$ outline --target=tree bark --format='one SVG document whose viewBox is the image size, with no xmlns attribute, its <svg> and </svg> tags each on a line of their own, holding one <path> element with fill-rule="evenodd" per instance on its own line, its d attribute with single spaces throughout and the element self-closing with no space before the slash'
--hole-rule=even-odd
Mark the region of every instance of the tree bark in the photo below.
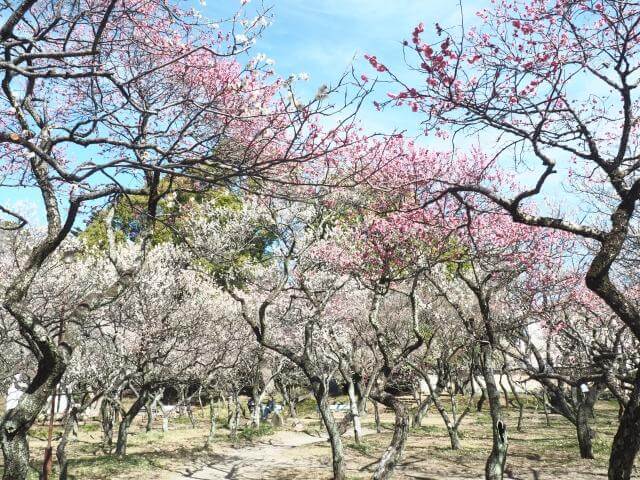
<svg viewBox="0 0 640 480">
<path fill-rule="evenodd" d="M 607 304 L 629 328 L 637 339 L 640 339 L 640 312 L 635 303 L 614 285 L 610 277 L 611 268 L 619 256 L 629 235 L 629 226 L 635 210 L 636 202 L 640 196 L 640 181 L 635 181 L 632 188 L 622 197 L 621 201 L 611 215 L 611 229 L 601 241 L 600 248 L 593 258 L 585 277 L 587 287 L 604 300 Z M 608 475 L 610 480 L 627 480 L 631 478 L 635 458 L 640 448 L 640 392 L 640 372 L 637 372 L 634 386 L 627 407 L 620 420 L 613 443 L 610 458 Z"/>
<path fill-rule="evenodd" d="M 614 437 L 609 464 L 608 475 L 609 480 L 630 480 L 634 472 L 634 464 L 635 458 L 640 448 L 640 411 L 640 371 L 638 371 L 635 378 L 634 387 L 620 420 L 617 431 Z"/>
<path fill-rule="evenodd" d="M 237 446 L 238 440 L 238 431 L 240 419 L 240 407 L 239 403 L 238 394 L 235 388 L 232 395 L 229 399 L 228 406 L 228 423 L 232 440 L 234 447 Z M 231 406 L 233 403 L 233 411 L 231 411 Z"/>
<path fill-rule="evenodd" d="M 452 450 L 457 450 L 461 448 L 458 432 L 459 421 L 454 418 L 453 423 L 450 419 L 446 409 L 440 400 L 439 396 L 442 389 L 437 387 L 434 389 L 428 381 L 428 386 L 432 400 L 442 419 L 445 424 L 450 440 Z M 468 412 L 468 408 L 463 414 L 463 417 Z M 436 385 L 440 385 L 439 381 Z"/>
<path fill-rule="evenodd" d="M 142 391 L 134 403 L 127 412 L 123 414 L 119 427 L 115 453 L 119 457 L 124 457 L 126 454 L 127 440 L 129 428 L 133 420 L 140 411 L 146 402 L 146 393 Z"/>
<path fill-rule="evenodd" d="M 502 480 L 503 478 L 508 446 L 506 423 L 502 415 L 502 409 L 500 403 L 500 394 L 495 381 L 493 362 L 493 348 L 489 342 L 482 343 L 482 371 L 486 386 L 486 391 L 492 422 L 492 449 L 485 466 L 485 475 L 487 480 Z"/>
<path fill-rule="evenodd" d="M 214 398 L 210 392 L 209 397 L 209 414 L 210 426 L 208 435 L 207 440 L 205 445 L 207 449 L 212 445 L 215 439 L 215 435 L 217 428 L 217 423 L 218 411 L 217 402 Z"/>
<path fill-rule="evenodd" d="M 381 421 L 380 416 L 379 407 L 378 403 L 375 401 L 373 402 L 374 406 L 374 418 L 375 422 L 376 430 L 377 433 L 381 433 L 382 429 L 381 428 Z"/>
<path fill-rule="evenodd" d="M 482 386 L 480 386 L 481 391 L 481 395 L 477 403 L 476 404 L 476 410 L 479 414 L 481 412 L 485 401 L 486 401 L 487 395 L 486 388 Z"/>
<path fill-rule="evenodd" d="M 288 386 L 283 382 L 276 380 L 276 384 L 282 395 L 284 403 L 287 405 L 289 412 L 289 416 L 292 418 L 297 418 L 296 404 L 296 400 L 295 395 L 291 395 Z"/>
<path fill-rule="evenodd" d="M 27 433 L 37 418 L 41 410 L 46 406 L 48 397 L 52 394 L 66 369 L 68 359 L 70 352 L 66 346 L 57 347 L 49 337 L 39 340 L 38 345 L 42 356 L 39 360 L 36 374 L 14 408 L 7 411 L 0 422 L 0 442 L 4 457 L 4 467 L 3 480 L 25 480 L 28 474 L 29 466 L 29 447 L 27 439 Z"/>
<path fill-rule="evenodd" d="M 580 405 L 577 412 L 576 425 L 577 435 L 581 459 L 594 459 L 592 441 L 593 435 L 589 420 L 590 415 L 587 411 L 587 407 Z"/>
<path fill-rule="evenodd" d="M 413 421 L 412 423 L 414 427 L 420 427 L 422 423 L 423 418 L 427 413 L 432 403 L 432 399 L 430 395 L 424 398 L 419 405 L 413 417 Z"/>
<path fill-rule="evenodd" d="M 586 459 L 594 459 L 593 451 L 592 440 L 595 437 L 595 433 L 591 426 L 591 421 L 594 417 L 594 406 L 602 390 L 602 386 L 597 384 L 587 392 L 579 392 L 576 413 L 576 428 L 581 458 Z"/>
<path fill-rule="evenodd" d="M 332 458 L 333 480 L 344 480 L 346 477 L 346 469 L 344 457 L 344 451 L 342 443 L 341 436 L 337 423 L 329 407 L 326 388 L 324 382 L 318 378 L 311 378 L 312 387 L 321 418 L 326 428 L 331 446 L 332 454 Z"/>
<path fill-rule="evenodd" d="M 350 403 L 350 412 L 352 417 L 354 432 L 354 439 L 356 444 L 360 444 L 362 432 L 361 427 L 361 421 L 358 400 L 356 395 L 355 386 L 353 381 L 349 381 L 348 386 L 348 395 Z"/>
<path fill-rule="evenodd" d="M 550 427 L 550 419 L 548 410 L 547 405 L 547 394 L 546 389 L 547 388 L 543 387 L 542 396 L 542 402 L 543 410 L 545 415 L 546 425 L 548 427 Z"/>
<path fill-rule="evenodd" d="M 66 454 L 66 445 L 67 445 L 69 436 L 73 430 L 74 426 L 77 421 L 79 410 L 77 406 L 73 406 L 69 411 L 65 423 L 63 433 L 56 449 L 56 456 L 58 464 L 59 476 L 59 480 L 67 480 L 68 476 L 68 460 Z"/>
<path fill-rule="evenodd" d="M 103 437 L 102 442 L 102 449 L 107 453 L 111 453 L 113 443 L 114 413 L 115 407 L 110 399 L 106 397 L 104 397 L 101 403 L 100 412 Z"/>
<path fill-rule="evenodd" d="M 259 387 L 254 385 L 252 389 L 252 399 L 254 403 L 253 409 L 251 412 L 251 423 L 252 427 L 256 428 L 260 428 L 261 414 L 262 393 Z"/>
<path fill-rule="evenodd" d="M 508 368 L 505 357 L 505 373 L 507 380 L 509 386 L 519 410 L 516 430 L 517 429 L 518 433 L 522 431 L 522 423 L 524 411 L 524 403 L 521 398 L 517 391 L 515 383 L 514 383 Z"/>
<path fill-rule="evenodd" d="M 145 405 L 147 419 L 145 428 L 146 432 L 150 432 L 152 430 L 154 417 L 153 416 L 153 401 L 150 399 L 148 399 Z"/>
<path fill-rule="evenodd" d="M 398 462 L 400 461 L 408 435 L 410 425 L 409 412 L 405 404 L 394 396 L 385 392 L 380 392 L 372 395 L 372 399 L 394 410 L 395 418 L 394 433 L 390 444 L 383 454 L 378 464 L 373 476 L 373 480 L 387 480 L 391 477 Z"/>
</svg>

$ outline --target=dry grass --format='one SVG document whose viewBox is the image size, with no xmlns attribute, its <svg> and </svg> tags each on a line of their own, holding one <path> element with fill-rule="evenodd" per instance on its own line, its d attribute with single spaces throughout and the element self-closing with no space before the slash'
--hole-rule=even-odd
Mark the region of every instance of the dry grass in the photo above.
<svg viewBox="0 0 640 480">
<path fill-rule="evenodd" d="M 144 418 L 140 417 L 132 427 L 126 457 L 120 460 L 99 450 L 101 433 L 97 422 L 90 422 L 81 426 L 79 437 L 69 444 L 70 478 L 86 480 L 127 479 L 233 478 L 312 479 L 331 478 L 331 458 L 328 443 L 308 434 L 281 431 L 272 436 L 241 435 L 235 449 L 225 429 L 219 429 L 214 447 L 208 452 L 204 447 L 208 426 L 207 411 L 197 411 L 197 428 L 193 429 L 187 420 L 172 421 L 170 432 L 163 434 L 159 420 L 150 433 L 144 432 Z M 515 431 L 517 413 L 514 409 L 507 410 L 511 426 L 508 470 L 513 478 L 565 479 L 569 480 L 605 478 L 610 443 L 617 423 L 617 408 L 613 403 L 601 402 L 597 406 L 595 427 L 598 433 L 594 446 L 596 459 L 580 460 L 573 426 L 557 415 L 551 415 L 551 425 L 547 426 L 542 411 L 531 408 L 526 410 L 522 432 Z M 482 476 L 484 462 L 490 449 L 490 421 L 486 412 L 469 414 L 461 427 L 462 450 L 451 451 L 446 430 L 436 412 L 432 411 L 424 420 L 422 427 L 412 429 L 402 463 L 398 468 L 395 478 L 447 479 L 478 478 Z M 344 440 L 349 477 L 355 479 L 370 478 L 377 459 L 392 437 L 393 418 L 389 411 L 382 414 L 383 433 L 366 435 L 362 445 L 356 445 L 348 438 Z M 33 479 L 37 478 L 46 430 L 44 426 L 34 427 L 30 441 L 33 464 Z M 314 433 L 322 429 L 312 407 L 304 410 L 305 431 Z M 302 436 L 313 443 L 297 446 L 278 444 L 289 435 L 293 442 Z M 363 423 L 366 428 L 373 429 L 373 415 L 368 415 Z"/>
</svg>

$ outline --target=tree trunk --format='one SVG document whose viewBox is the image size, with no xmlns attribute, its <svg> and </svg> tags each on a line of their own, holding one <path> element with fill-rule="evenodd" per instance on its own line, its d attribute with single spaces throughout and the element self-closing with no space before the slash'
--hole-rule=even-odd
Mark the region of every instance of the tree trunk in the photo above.
<svg viewBox="0 0 640 480">
<path fill-rule="evenodd" d="M 230 434 L 234 447 L 236 447 L 238 442 L 238 431 L 240 419 L 240 408 L 238 396 L 237 391 L 234 390 L 232 397 L 229 398 L 229 406 L 228 410 L 229 418 L 229 424 Z M 233 412 L 231 412 L 231 405 L 233 402 Z"/>
<path fill-rule="evenodd" d="M 162 418 L 162 429 L 163 433 L 167 433 L 169 430 L 169 419 L 172 409 L 169 409 L 164 405 L 160 399 L 160 397 L 156 397 L 158 406 L 159 406 L 161 412 Z"/>
<path fill-rule="evenodd" d="M 592 443 L 593 432 L 589 424 L 590 415 L 585 406 L 581 404 L 578 407 L 576 421 L 576 427 L 580 453 L 581 458 L 586 459 L 594 459 Z"/>
<path fill-rule="evenodd" d="M 111 453 L 113 442 L 114 412 L 115 407 L 110 399 L 106 396 L 102 399 L 100 410 L 102 430 L 103 437 L 102 442 L 102 449 L 107 453 Z"/>
<path fill-rule="evenodd" d="M 486 386 L 486 394 L 489 404 L 490 413 L 492 421 L 492 450 L 487 460 L 485 468 L 485 475 L 487 480 L 502 480 L 503 478 L 508 446 L 506 423 L 502 415 L 502 411 L 500 403 L 500 394 L 495 381 L 493 362 L 493 348 L 489 342 L 482 343 L 482 371 Z"/>
<path fill-rule="evenodd" d="M 592 441 L 595 436 L 595 432 L 591 426 L 591 421 L 594 417 L 594 406 L 604 386 L 596 383 L 593 387 L 586 392 L 579 391 L 576 413 L 576 428 L 581 458 L 586 459 L 594 459 Z"/>
<path fill-rule="evenodd" d="M 56 449 L 56 455 L 58 464 L 59 476 L 59 480 L 67 480 L 68 476 L 68 460 L 66 454 L 66 445 L 67 445 L 69 436 L 73 430 L 74 426 L 77 421 L 79 410 L 75 405 L 70 410 L 67 416 L 62 436 Z"/>
<path fill-rule="evenodd" d="M 259 428 L 261 419 L 261 411 L 262 395 L 259 388 L 255 385 L 252 389 L 252 399 L 254 403 L 253 409 L 251 413 L 251 424 L 255 429 Z"/>
<path fill-rule="evenodd" d="M 414 427 L 420 427 L 422 423 L 424 417 L 428 411 L 432 403 L 431 396 L 426 396 L 419 405 L 415 413 L 413 419 L 413 423 L 412 421 Z"/>
<path fill-rule="evenodd" d="M 66 346 L 58 347 L 48 338 L 36 340 L 42 356 L 38 363 L 36 374 L 15 407 L 4 414 L 0 423 L 0 442 L 4 458 L 4 467 L 3 480 L 25 480 L 28 474 L 29 466 L 29 448 L 27 438 L 27 433 L 47 403 L 48 398 L 53 392 L 65 370 L 70 352 Z"/>
<path fill-rule="evenodd" d="M 196 421 L 193 413 L 193 409 L 190 400 L 189 401 L 186 406 L 186 411 L 192 427 L 194 430 L 197 426 Z"/>
<path fill-rule="evenodd" d="M 311 381 L 315 399 L 318 405 L 319 412 L 322 420 L 328 433 L 332 451 L 333 480 L 344 480 L 346 477 L 346 470 L 344 456 L 344 452 L 338 425 L 329 407 L 327 399 L 327 392 L 323 380 L 314 377 Z"/>
<path fill-rule="evenodd" d="M 115 454 L 119 457 L 124 457 L 126 453 L 127 440 L 129 428 L 133 420 L 140 411 L 146 402 L 146 393 L 140 392 L 139 396 L 130 408 L 123 416 L 119 426 Z"/>
<path fill-rule="evenodd" d="M 450 438 L 451 448 L 453 450 L 458 450 L 461 448 L 461 444 L 459 438 L 458 430 L 457 426 L 453 425 L 448 425 L 447 428 L 448 434 Z"/>
<path fill-rule="evenodd" d="M 390 444 L 383 454 L 373 475 L 373 480 L 385 480 L 391 478 L 394 470 L 401 458 L 408 435 L 410 425 L 409 416 L 409 411 L 404 403 L 392 395 L 384 392 L 371 395 L 373 399 L 394 410 L 395 418 L 394 433 Z"/>
<path fill-rule="evenodd" d="M 153 401 L 150 399 L 148 399 L 145 405 L 147 419 L 146 422 L 146 426 L 145 428 L 146 432 L 150 432 L 152 430 L 154 417 L 153 416 Z"/>
<path fill-rule="evenodd" d="M 507 380 L 509 386 L 519 410 L 517 424 L 517 431 L 520 432 L 522 431 L 522 424 L 524 409 L 524 403 L 517 391 L 516 386 L 512 379 L 508 369 L 505 372 Z M 505 360 L 505 366 L 507 366 L 506 359 Z"/>
<path fill-rule="evenodd" d="M 207 440 L 205 445 L 207 449 L 212 445 L 215 439 L 215 435 L 217 428 L 217 422 L 218 412 L 217 401 L 214 400 L 213 395 L 209 394 L 209 414 L 210 426 L 208 435 Z"/>
<path fill-rule="evenodd" d="M 640 370 L 636 375 L 634 387 L 620 420 L 613 442 L 609 463 L 608 476 L 609 480 L 630 480 L 634 472 L 634 460 L 640 449 L 640 412 Z"/>
<path fill-rule="evenodd" d="M 430 395 L 433 402 L 441 416 L 442 419 L 447 429 L 450 439 L 452 450 L 457 450 L 461 448 L 458 432 L 458 427 L 457 423 L 452 423 L 446 409 L 440 400 L 439 395 L 442 389 L 437 387 L 434 390 L 429 380 L 427 384 L 430 391 Z M 438 385 L 441 383 L 438 380 Z"/>
<path fill-rule="evenodd" d="M 378 403 L 375 401 L 373 402 L 374 406 L 374 415 L 376 430 L 377 433 L 381 433 L 381 424 L 379 408 Z"/>
<path fill-rule="evenodd" d="M 275 381 L 282 395 L 284 403 L 287 405 L 289 412 L 290 418 L 297 418 L 296 403 L 295 396 L 291 394 L 287 385 L 279 381 Z"/>
<path fill-rule="evenodd" d="M 546 421 L 546 426 L 550 428 L 550 419 L 547 404 L 547 395 L 546 388 L 543 387 L 542 396 L 542 401 L 543 409 Z"/>
<path fill-rule="evenodd" d="M 352 417 L 353 423 L 355 444 L 360 444 L 361 434 L 361 421 L 357 397 L 356 398 L 355 386 L 353 381 L 349 381 L 348 386 L 348 393 L 350 404 L 350 412 Z"/>
<path fill-rule="evenodd" d="M 510 401 L 507 389 L 503 383 L 503 377 L 504 375 L 501 371 L 498 384 L 503 393 L 505 401 L 505 408 L 509 408 L 510 405 Z"/>
<path fill-rule="evenodd" d="M 481 386 L 480 388 L 481 390 L 481 395 L 477 403 L 476 404 L 476 410 L 478 413 L 482 411 L 483 406 L 487 396 L 486 388 Z"/>
<path fill-rule="evenodd" d="M 604 300 L 607 304 L 629 328 L 637 339 L 640 339 L 640 312 L 635 304 L 626 295 L 616 288 L 609 276 L 612 265 L 619 256 L 628 237 L 630 221 L 633 217 L 640 184 L 636 182 L 629 196 L 621 201 L 611 216 L 611 229 L 606 235 L 601 243 L 599 250 L 593 258 L 585 278 L 587 287 Z M 632 475 L 635 457 L 640 449 L 640 384 L 640 370 L 636 375 L 633 389 L 624 412 L 620 420 L 612 446 L 608 472 L 610 480 L 629 480 Z"/>
</svg>

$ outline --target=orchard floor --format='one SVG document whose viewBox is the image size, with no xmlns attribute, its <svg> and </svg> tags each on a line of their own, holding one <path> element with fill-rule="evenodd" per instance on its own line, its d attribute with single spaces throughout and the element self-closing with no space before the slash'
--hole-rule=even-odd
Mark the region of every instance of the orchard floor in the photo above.
<svg viewBox="0 0 640 480">
<path fill-rule="evenodd" d="M 219 429 L 213 446 L 207 450 L 203 447 L 208 430 L 206 410 L 197 412 L 197 424 L 195 430 L 186 418 L 173 419 L 169 433 L 162 433 L 160 421 L 151 432 L 144 432 L 142 417 L 133 425 L 126 457 L 120 460 L 99 450 L 100 432 L 98 422 L 82 424 L 78 438 L 69 445 L 70 479 L 85 480 L 138 480 L 151 479 L 164 480 L 265 479 L 282 480 L 305 479 L 321 480 L 331 478 L 331 452 L 313 408 L 308 408 L 300 416 L 304 426 L 304 431 L 292 431 L 289 420 L 284 427 L 274 431 L 270 429 L 257 433 L 249 429 L 244 430 L 234 446 L 226 429 Z M 550 415 L 550 426 L 546 425 L 544 413 L 531 409 L 525 411 L 522 433 L 515 430 L 517 411 L 509 408 L 510 430 L 510 446 L 507 468 L 510 479 L 606 479 L 606 468 L 610 442 L 615 428 L 617 410 L 612 403 L 602 402 L 598 404 L 595 425 L 598 435 L 594 443 L 595 460 L 580 460 L 573 426 L 557 415 Z M 450 451 L 449 438 L 438 414 L 433 409 L 423 421 L 422 427 L 412 430 L 402 463 L 398 466 L 394 479 L 437 479 L 456 480 L 481 478 L 485 459 L 490 449 L 490 421 L 487 412 L 468 414 L 461 427 L 462 450 Z M 344 438 L 348 479 L 370 478 L 378 457 L 391 439 L 394 418 L 390 412 L 382 412 L 382 433 L 375 433 L 372 413 L 364 418 L 365 436 L 360 446 L 348 434 Z M 30 442 L 34 469 L 32 478 L 37 479 L 38 460 L 44 447 L 45 426 L 35 428 Z M 640 470 L 634 478 L 640 478 Z"/>
</svg>

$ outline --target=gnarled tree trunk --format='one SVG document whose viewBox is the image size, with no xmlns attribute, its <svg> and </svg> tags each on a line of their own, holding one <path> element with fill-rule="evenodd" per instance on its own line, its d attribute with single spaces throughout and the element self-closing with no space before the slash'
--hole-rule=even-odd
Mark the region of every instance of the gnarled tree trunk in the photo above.
<svg viewBox="0 0 640 480">
<path fill-rule="evenodd" d="M 29 468 L 29 447 L 27 439 L 27 433 L 47 403 L 47 399 L 51 395 L 66 369 L 70 351 L 66 345 L 58 347 L 49 337 L 44 334 L 38 335 L 33 332 L 38 339 L 36 343 L 41 354 L 36 374 L 15 407 L 5 413 L 0 424 L 0 443 L 4 457 L 4 469 L 3 480 L 26 480 Z"/>
<path fill-rule="evenodd" d="M 354 382 L 349 380 L 348 389 L 348 395 L 350 403 L 350 412 L 353 420 L 354 436 L 355 443 L 359 445 L 361 438 L 362 434 L 360 413 L 358 401 L 356 394 Z"/>
<path fill-rule="evenodd" d="M 409 412 L 405 404 L 394 396 L 385 392 L 379 392 L 372 395 L 373 400 L 393 409 L 395 417 L 394 433 L 391 442 L 383 454 L 377 466 L 372 478 L 375 480 L 385 480 L 390 478 L 398 462 L 400 461 L 408 435 L 410 425 Z"/>
<path fill-rule="evenodd" d="M 609 480 L 630 480 L 634 472 L 634 463 L 637 453 L 640 449 L 640 402 L 640 370 L 636 375 L 633 390 L 621 416 L 617 431 L 614 437 L 610 458 L 608 474 Z"/>
<path fill-rule="evenodd" d="M 212 445 L 215 439 L 215 435 L 217 430 L 217 426 L 218 408 L 217 401 L 212 393 L 213 392 L 209 392 L 209 417 L 210 425 L 207 440 L 205 445 L 207 449 Z"/>
<path fill-rule="evenodd" d="M 119 457 L 123 457 L 126 453 L 127 442 L 129 427 L 136 416 L 145 404 L 147 399 L 147 394 L 143 389 L 136 400 L 127 412 L 123 414 L 119 427 L 115 453 Z"/>
<path fill-rule="evenodd" d="M 581 458 L 586 459 L 594 459 L 592 441 L 595 436 L 595 432 L 591 426 L 591 421 L 594 416 L 594 406 L 602 390 L 602 385 L 595 384 L 589 391 L 585 392 L 580 391 L 578 394 L 578 403 L 576 411 L 576 428 Z"/>
<path fill-rule="evenodd" d="M 485 475 L 487 480 L 502 480 L 503 478 L 508 446 L 506 423 L 502 415 L 502 409 L 500 403 L 500 394 L 495 381 L 493 362 L 493 348 L 489 342 L 482 343 L 482 371 L 486 386 L 486 391 L 492 422 L 492 449 L 485 466 Z"/>
<path fill-rule="evenodd" d="M 341 435 L 336 421 L 329 407 L 328 400 L 328 393 L 325 384 L 321 379 L 315 377 L 310 379 L 315 399 L 318 405 L 319 412 L 328 434 L 332 452 L 332 458 L 333 480 L 344 480 L 346 477 L 346 470 L 344 458 L 344 451 L 341 439 Z"/>
<path fill-rule="evenodd" d="M 80 408 L 74 405 L 70 409 L 65 422 L 63 433 L 56 449 L 56 455 L 58 464 L 59 476 L 59 480 L 67 480 L 68 476 L 68 460 L 66 454 L 66 446 L 68 442 L 69 436 L 73 430 L 74 426 L 77 422 L 78 415 L 80 412 Z"/>
<path fill-rule="evenodd" d="M 451 396 L 453 409 L 453 420 L 452 422 L 445 407 L 440 400 L 439 396 L 443 387 L 437 387 L 435 388 L 431 386 L 430 382 L 428 382 L 431 397 L 433 402 L 441 416 L 446 427 L 450 440 L 452 450 L 457 450 L 461 448 L 458 430 L 460 424 L 463 418 L 467 415 L 470 410 L 470 404 L 468 404 L 466 409 L 462 413 L 459 418 L 456 418 L 454 399 L 453 395 Z M 439 386 L 441 382 L 440 381 L 436 384 Z"/>
<path fill-rule="evenodd" d="M 101 403 L 100 412 L 102 431 L 102 450 L 110 454 L 113 446 L 113 434 L 115 415 L 115 408 L 116 408 L 111 399 L 105 396 Z"/>
</svg>

